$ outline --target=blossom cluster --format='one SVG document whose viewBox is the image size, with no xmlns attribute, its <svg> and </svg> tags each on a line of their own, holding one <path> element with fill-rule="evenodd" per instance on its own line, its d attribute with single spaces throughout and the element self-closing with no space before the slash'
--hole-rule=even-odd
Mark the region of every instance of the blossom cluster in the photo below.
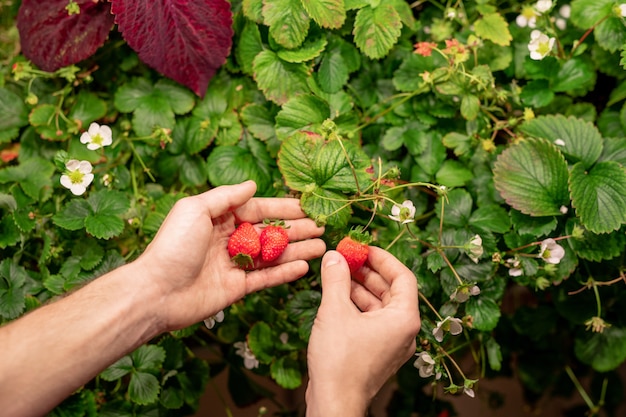
<svg viewBox="0 0 626 417">
<path fill-rule="evenodd" d="M 68 189 L 75 195 L 80 195 L 84 194 L 87 188 L 94 179 L 93 168 L 92 164 L 88 161 L 84 160 L 80 161 L 75 159 L 70 159 L 65 164 L 66 169 L 60 180 L 61 185 Z M 90 126 L 88 130 L 81 135 L 80 142 L 87 145 L 88 150 L 96 150 L 112 144 L 112 132 L 111 128 L 105 125 L 100 125 L 94 122 Z"/>
</svg>

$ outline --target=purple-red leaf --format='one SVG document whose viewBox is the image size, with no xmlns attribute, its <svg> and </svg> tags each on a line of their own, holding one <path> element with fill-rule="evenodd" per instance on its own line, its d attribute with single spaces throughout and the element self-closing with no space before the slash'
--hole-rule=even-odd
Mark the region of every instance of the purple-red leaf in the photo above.
<svg viewBox="0 0 626 417">
<path fill-rule="evenodd" d="M 63 67 L 77 63 L 93 55 L 98 48 L 104 44 L 113 25 L 113 17 L 110 11 L 110 6 L 106 1 L 82 0 L 74 0 L 81 10 L 79 14 L 70 14 L 66 9 L 69 0 L 23 0 L 17 16 L 17 26 L 20 36 L 21 46 L 23 55 L 44 71 L 51 72 Z"/>
<path fill-rule="evenodd" d="M 111 0 L 113 14 L 119 29 L 129 46 L 137 52 L 140 59 L 164 75 L 186 86 L 200 96 L 204 96 L 209 82 L 219 67 L 223 65 L 230 51 L 232 40 L 232 14 L 229 1 L 223 0 Z"/>
</svg>

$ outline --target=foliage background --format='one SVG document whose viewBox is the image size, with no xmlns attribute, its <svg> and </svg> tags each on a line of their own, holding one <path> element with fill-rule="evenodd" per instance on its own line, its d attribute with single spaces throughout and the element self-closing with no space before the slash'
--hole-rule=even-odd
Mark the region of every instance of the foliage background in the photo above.
<svg viewBox="0 0 626 417">
<path fill-rule="evenodd" d="M 626 210 L 626 119 L 623 51 L 626 37 L 622 8 L 614 1 L 582 0 L 546 2 L 502 1 L 251 0 L 194 2 L 189 10 L 175 2 L 54 0 L 44 14 L 34 1 L 2 1 L 0 111 L 0 323 L 6 323 L 136 257 L 144 249 L 177 199 L 215 186 L 255 179 L 261 196 L 298 196 L 308 215 L 327 225 L 326 239 L 330 248 L 353 226 L 366 226 L 379 246 L 389 249 L 414 271 L 419 282 L 423 323 L 417 346 L 435 362 L 422 378 L 412 360 L 397 374 L 398 389 L 388 406 L 390 415 L 436 415 L 451 408 L 445 397 L 432 399 L 430 385 L 439 383 L 450 395 L 480 391 L 480 379 L 514 374 L 531 404 L 546 396 L 581 394 L 591 414 L 602 410 L 610 415 L 621 400 L 624 385 L 615 371 L 626 359 L 624 261 Z M 252 371 L 270 377 L 285 389 L 296 389 L 306 376 L 305 347 L 320 297 L 318 262 L 312 262 L 312 272 L 300 281 L 252 295 L 232 306 L 211 330 L 200 324 L 158 338 L 110 367 L 56 409 L 54 415 L 191 415 L 210 376 L 228 371 L 231 397 L 241 406 L 272 395 L 246 378 L 241 341 L 258 364 Z M 95 180 L 83 196 L 74 196 L 58 182 L 68 159 L 88 160 L 94 167 Z M 91 151 L 78 138 L 93 121 L 113 128 L 113 145 Z M 530 58 L 531 29 L 518 16 L 534 17 L 534 27 L 554 42 L 540 59 Z M 391 208 L 407 200 L 415 205 L 414 221 L 402 224 L 390 218 Z M 563 248 L 562 258 L 550 264 L 538 250 L 549 237 Z M 448 316 L 463 324 L 461 334 L 434 335 Z M 209 363 L 192 354 L 196 346 L 210 346 L 220 359 Z M 593 381 L 588 393 L 577 383 L 583 375 Z M 190 18 L 185 23 L 169 17 L 165 9 Z M 301 415 L 302 407 L 282 414 Z"/>
</svg>

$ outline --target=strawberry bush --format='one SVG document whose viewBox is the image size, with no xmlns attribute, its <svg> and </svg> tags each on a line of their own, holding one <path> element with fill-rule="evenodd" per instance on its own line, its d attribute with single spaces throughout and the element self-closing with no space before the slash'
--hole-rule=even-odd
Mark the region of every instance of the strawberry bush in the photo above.
<svg viewBox="0 0 626 417">
<path fill-rule="evenodd" d="M 616 371 L 626 361 L 626 71 L 626 5 L 614 0 L 465 1 L 341 0 L 158 0 L 49 0 L 44 8 L 35 0 L 0 1 L 0 324 L 6 323 L 135 258 L 144 249 L 177 199 L 220 185 L 255 179 L 260 196 L 297 195 L 307 215 L 326 226 L 325 240 L 332 249 L 353 228 L 369 232 L 373 244 L 390 250 L 414 272 L 419 284 L 422 320 L 415 358 L 400 370 L 388 408 L 390 415 L 441 415 L 453 394 L 490 398 L 497 393 L 481 390 L 481 381 L 497 376 L 517 378 L 531 406 L 552 395 L 574 395 L 590 414 L 615 412 L 624 386 Z M 309 275 L 296 282 L 250 295 L 217 316 L 189 328 L 161 336 L 116 362 L 58 407 L 53 415 L 192 415 L 210 377 L 227 371 L 231 398 L 241 406 L 275 395 L 253 383 L 249 372 L 267 377 L 288 391 L 302 386 L 306 376 L 305 349 L 320 298 L 319 263 L 314 261 Z M 208 347 L 217 357 L 209 362 L 196 356 L 198 347 Z M 283 405 L 283 416 L 302 414 Z M 433 387 L 446 393 L 432 397 Z"/>
</svg>

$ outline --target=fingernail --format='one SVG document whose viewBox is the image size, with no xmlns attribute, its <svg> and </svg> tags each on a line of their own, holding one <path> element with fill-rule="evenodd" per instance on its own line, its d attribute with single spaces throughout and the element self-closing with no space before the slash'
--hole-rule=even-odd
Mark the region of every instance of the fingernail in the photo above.
<svg viewBox="0 0 626 417">
<path fill-rule="evenodd" d="M 340 256 L 337 252 L 333 251 L 330 251 L 325 254 L 323 259 L 324 267 L 330 267 L 336 265 L 340 262 L 339 256 Z"/>
</svg>

